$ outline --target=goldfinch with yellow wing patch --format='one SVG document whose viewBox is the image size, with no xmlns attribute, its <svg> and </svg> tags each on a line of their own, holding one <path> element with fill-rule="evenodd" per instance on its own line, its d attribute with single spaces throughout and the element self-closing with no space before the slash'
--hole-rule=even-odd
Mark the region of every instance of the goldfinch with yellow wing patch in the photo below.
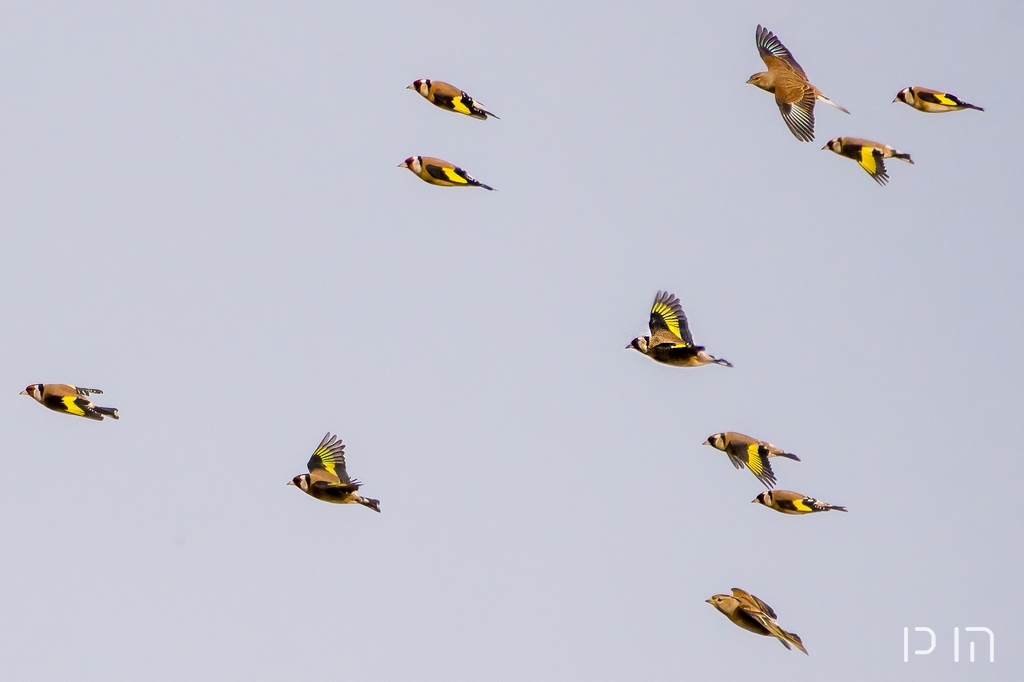
<svg viewBox="0 0 1024 682">
<path fill-rule="evenodd" d="M 736 625 L 751 632 L 765 636 L 774 636 L 789 650 L 794 646 L 804 653 L 808 653 L 799 636 L 783 629 L 776 622 L 777 615 L 770 606 L 755 596 L 739 588 L 732 588 L 732 595 L 716 594 L 706 601 L 717 609 Z"/>
<path fill-rule="evenodd" d="M 834 510 L 847 512 L 846 507 L 834 505 L 788 490 L 768 490 L 759 494 L 752 502 L 761 504 L 784 514 L 799 515 Z"/>
<path fill-rule="evenodd" d="M 425 181 L 431 184 L 441 186 L 477 186 L 494 192 L 494 188 L 478 181 L 461 168 L 441 159 L 421 156 L 414 156 L 406 159 L 399 167 L 408 169 Z"/>
<path fill-rule="evenodd" d="M 706 352 L 704 346 L 695 346 L 685 314 L 677 297 L 669 292 L 658 291 L 650 313 L 649 324 L 650 335 L 634 338 L 626 348 L 632 348 L 658 362 L 668 365 L 686 367 L 714 364 L 732 367 L 731 363 L 726 360 L 714 357 Z"/>
<path fill-rule="evenodd" d="M 485 120 L 490 116 L 499 119 L 495 114 L 484 109 L 482 104 L 476 101 L 464 91 L 448 83 L 426 79 L 418 79 L 406 88 L 416 91 L 428 101 L 440 108 L 481 120 Z"/>
<path fill-rule="evenodd" d="M 896 158 L 914 165 L 910 155 L 899 151 L 890 146 L 864 139 L 847 137 L 838 137 L 829 141 L 823 148 L 856 161 L 879 185 L 883 186 L 888 183 L 889 177 L 883 159 L 888 158 Z"/>
<path fill-rule="evenodd" d="M 295 476 L 287 485 L 293 485 L 316 499 L 336 504 L 360 504 L 380 513 L 379 500 L 364 497 L 357 493 L 362 484 L 357 480 L 351 478 L 347 475 L 343 442 L 328 432 L 314 452 L 307 465 L 309 473 Z"/>
<path fill-rule="evenodd" d="M 776 482 L 776 478 L 769 462 L 770 457 L 783 457 L 800 462 L 800 458 L 769 443 L 755 439 L 737 432 L 721 432 L 708 437 L 702 445 L 709 445 L 726 453 L 736 469 L 740 469 L 746 466 L 765 487 L 769 489 L 773 488 Z"/>
<path fill-rule="evenodd" d="M 777 105 L 787 126 L 795 137 L 801 141 L 810 141 L 814 139 L 814 109 L 816 100 L 820 100 L 848 114 L 849 111 L 835 103 L 809 82 L 803 69 L 796 61 L 792 54 L 773 33 L 758 24 L 755 35 L 758 52 L 769 70 L 755 74 L 749 78 L 747 82 L 775 95 Z"/>
<path fill-rule="evenodd" d="M 892 102 L 901 101 L 920 111 L 928 113 L 939 113 L 971 109 L 985 112 L 983 108 L 963 101 L 956 96 L 952 94 L 917 86 L 911 86 L 900 91 Z"/>
<path fill-rule="evenodd" d="M 44 406 L 55 411 L 100 421 L 107 417 L 119 419 L 118 410 L 114 408 L 97 406 L 87 397 L 92 394 L 101 395 L 102 391 L 97 389 L 81 388 L 72 385 L 58 384 L 34 384 L 26 387 L 19 395 L 28 395 Z"/>
</svg>

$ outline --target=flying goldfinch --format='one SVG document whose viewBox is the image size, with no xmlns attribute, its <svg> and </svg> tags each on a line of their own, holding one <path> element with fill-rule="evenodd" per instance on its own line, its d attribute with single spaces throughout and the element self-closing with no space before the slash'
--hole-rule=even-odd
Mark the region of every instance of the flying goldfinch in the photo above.
<svg viewBox="0 0 1024 682">
<path fill-rule="evenodd" d="M 464 91 L 448 83 L 426 79 L 418 79 L 406 88 L 417 92 L 434 105 L 440 108 L 469 116 L 481 120 L 485 120 L 490 116 L 499 119 L 495 114 L 484 109 L 482 104 L 476 101 Z"/>
<path fill-rule="evenodd" d="M 733 366 L 729 361 L 709 355 L 703 346 L 695 346 L 685 314 L 677 297 L 669 292 L 658 291 L 651 312 L 649 322 L 650 335 L 634 338 L 626 348 L 632 348 L 663 364 L 686 367 L 698 366 L 712 363 L 729 367 Z"/>
<path fill-rule="evenodd" d="M 883 159 L 888 158 L 896 158 L 914 164 L 910 155 L 899 151 L 890 146 L 864 139 L 847 137 L 838 137 L 829 141 L 822 149 L 832 151 L 837 154 L 853 159 L 881 186 L 887 184 L 889 177 Z"/>
<path fill-rule="evenodd" d="M 773 488 L 776 482 L 776 478 L 769 462 L 770 457 L 783 457 L 800 462 L 800 458 L 769 443 L 755 439 L 737 432 L 723 432 L 710 435 L 702 445 L 709 445 L 726 453 L 735 468 L 740 469 L 745 466 L 769 489 Z"/>
<path fill-rule="evenodd" d="M 475 179 L 462 169 L 446 161 L 437 158 L 420 156 L 414 156 L 406 159 L 399 167 L 407 168 L 422 179 L 430 184 L 449 187 L 454 186 L 477 186 L 494 192 L 494 188 L 480 182 Z"/>
<path fill-rule="evenodd" d="M 92 394 L 101 395 L 102 391 L 97 389 L 81 388 L 72 385 L 60 384 L 34 384 L 26 387 L 19 395 L 28 395 L 44 406 L 55 411 L 87 418 L 93 420 L 102 421 L 105 416 L 115 419 L 119 419 L 117 408 L 113 408 L 97 406 L 87 397 Z"/>
<path fill-rule="evenodd" d="M 784 514 L 799 515 L 832 510 L 847 512 L 847 508 L 842 506 L 834 505 L 788 490 L 767 490 L 759 494 L 752 502 L 761 504 Z"/>
<path fill-rule="evenodd" d="M 297 475 L 287 485 L 293 485 L 316 499 L 337 504 L 360 504 L 380 513 L 379 500 L 363 497 L 357 493 L 362 484 L 357 480 L 349 477 L 346 470 L 343 442 L 328 432 L 314 452 L 307 465 L 310 473 Z"/>
<path fill-rule="evenodd" d="M 814 137 L 814 108 L 816 100 L 820 100 L 848 114 L 849 111 L 835 103 L 809 82 L 804 71 L 789 51 L 773 33 L 758 25 L 756 31 L 756 44 L 760 55 L 769 70 L 755 74 L 748 79 L 747 83 L 752 84 L 775 95 L 776 102 L 787 126 L 799 141 L 811 141 Z"/>
<path fill-rule="evenodd" d="M 939 113 L 969 109 L 984 111 L 983 108 L 960 100 L 957 96 L 947 93 L 918 86 L 913 86 L 902 89 L 892 102 L 901 101 L 918 110 L 929 113 Z"/>
<path fill-rule="evenodd" d="M 775 636 L 790 651 L 791 644 L 807 655 L 807 652 L 799 635 L 783 630 L 776 622 L 777 615 L 770 606 L 755 596 L 739 588 L 732 588 L 732 595 L 716 594 L 706 601 L 717 609 L 736 625 L 746 630 L 765 636 Z"/>
</svg>

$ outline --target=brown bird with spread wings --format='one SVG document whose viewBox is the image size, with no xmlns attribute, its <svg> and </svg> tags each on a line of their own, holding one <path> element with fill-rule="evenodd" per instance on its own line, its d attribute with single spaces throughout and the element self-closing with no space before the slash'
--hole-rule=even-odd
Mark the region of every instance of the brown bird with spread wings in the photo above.
<svg viewBox="0 0 1024 682">
<path fill-rule="evenodd" d="M 814 108 L 816 100 L 820 100 L 848 114 L 850 112 L 829 99 L 809 81 L 803 69 L 797 62 L 791 53 L 772 32 L 758 25 L 756 31 L 756 42 L 760 56 L 768 67 L 768 71 L 754 74 L 747 82 L 775 95 L 776 102 L 785 121 L 790 130 L 798 140 L 806 142 L 814 140 Z"/>
<path fill-rule="evenodd" d="M 350 478 L 346 471 L 344 450 L 345 446 L 342 441 L 328 432 L 324 437 L 309 460 L 307 467 L 310 473 L 295 476 L 287 485 L 293 485 L 314 498 L 327 502 L 338 504 L 360 504 L 380 513 L 379 500 L 363 497 L 357 493 L 362 484 L 357 480 Z"/>
</svg>

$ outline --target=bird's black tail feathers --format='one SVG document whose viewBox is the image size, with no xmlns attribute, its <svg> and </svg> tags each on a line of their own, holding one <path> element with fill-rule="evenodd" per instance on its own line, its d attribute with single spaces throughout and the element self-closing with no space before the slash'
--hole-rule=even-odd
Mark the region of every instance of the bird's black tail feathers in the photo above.
<svg viewBox="0 0 1024 682">
<path fill-rule="evenodd" d="M 795 461 L 801 461 L 799 457 L 794 454 L 790 453 L 782 453 L 778 455 L 775 456 L 778 456 L 783 457 L 791 459 Z"/>
<path fill-rule="evenodd" d="M 115 419 L 119 419 L 118 410 L 115 408 L 103 407 L 97 406 L 93 409 L 100 414 Z"/>
</svg>

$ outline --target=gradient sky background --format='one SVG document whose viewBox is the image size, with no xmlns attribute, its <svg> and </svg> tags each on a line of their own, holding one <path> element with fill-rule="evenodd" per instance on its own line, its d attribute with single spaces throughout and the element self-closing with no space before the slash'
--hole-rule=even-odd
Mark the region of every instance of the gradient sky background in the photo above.
<svg viewBox="0 0 1024 682">
<path fill-rule="evenodd" d="M 509 3 L 9 2 L 0 11 L 0 352 L 0 678 L 14 680 L 277 680 L 293 677 L 411 681 L 655 680 L 1024 680 L 1020 421 L 1024 406 L 1022 91 L 1024 7 L 1018 0 L 963 3 L 586 3 L 549 1 Z M 770 95 L 744 83 L 762 67 L 753 40 L 758 22 L 780 35 L 818 87 L 853 115 L 819 105 L 816 141 L 802 145 L 787 130 Z M 790 518 L 749 503 L 762 487 L 701 441 L 724 429 L 765 438 L 803 457 L 775 464 L 780 486 L 850 507 L 850 512 Z M 679 295 L 697 341 L 736 367 L 663 367 L 623 347 L 644 330 L 658 288 Z M 384 512 L 322 504 L 286 486 L 328 429 L 345 440 L 350 468 Z M 807 645 L 809 657 L 738 629 L 703 600 L 736 585 L 762 597 Z M 54 414 L 17 393 L 34 381 L 101 387 L 122 420 L 99 423 Z M 889 162 L 891 185 L 881 189 L 853 162 L 819 149 L 838 134 L 879 139 L 913 155 L 917 165 Z M 437 110 L 404 86 L 423 76 L 457 83 L 503 118 L 482 122 Z M 499 191 L 433 188 L 395 166 L 414 153 L 450 159 Z M 946 89 L 989 110 L 927 116 L 890 100 L 910 84 Z M 952 628 L 984 625 L 996 631 L 996 664 L 952 662 Z M 903 663 L 903 627 L 936 629 L 936 653 Z"/>
</svg>

